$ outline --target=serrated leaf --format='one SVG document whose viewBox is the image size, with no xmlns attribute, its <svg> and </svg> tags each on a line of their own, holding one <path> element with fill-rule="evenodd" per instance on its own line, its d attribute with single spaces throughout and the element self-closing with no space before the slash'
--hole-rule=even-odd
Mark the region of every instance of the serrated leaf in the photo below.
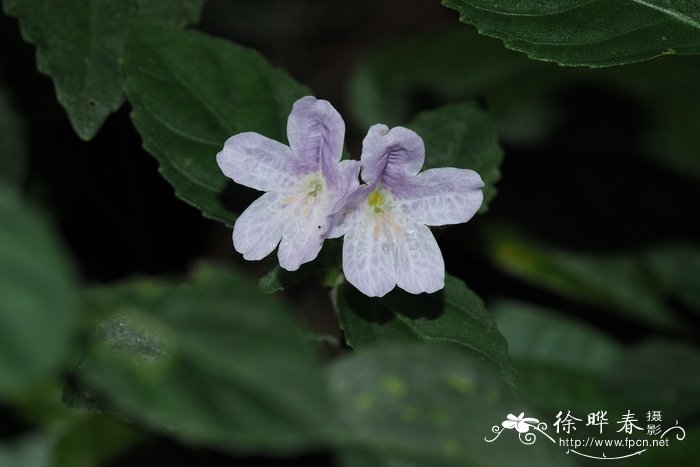
<svg viewBox="0 0 700 467">
<path fill-rule="evenodd" d="M 484 437 L 493 438 L 492 426 L 500 426 L 506 415 L 526 412 L 528 416 L 535 416 L 522 401 L 513 400 L 507 389 L 495 382 L 476 365 L 459 354 L 429 346 L 416 344 L 380 346 L 360 351 L 335 363 L 330 369 L 331 388 L 341 417 L 341 426 L 350 436 L 348 445 L 341 455 L 342 465 L 351 466 L 365 465 L 387 467 L 409 466 L 416 467 L 497 465 L 502 466 L 519 465 L 558 466 L 571 465 L 564 451 L 559 452 L 544 436 L 531 446 L 523 446 L 513 433 L 504 433 L 492 444 L 485 442 Z"/>
<path fill-rule="evenodd" d="M 488 203 L 496 195 L 495 183 L 501 178 L 500 165 L 503 159 L 503 152 L 499 145 L 496 127 L 487 114 L 474 103 L 469 102 L 442 107 L 432 111 L 421 113 L 407 125 L 422 137 L 426 146 L 426 166 L 430 168 L 446 167 L 469 168 L 479 173 L 485 184 L 483 191 L 484 200 L 479 212 L 484 214 L 488 209 Z"/>
<path fill-rule="evenodd" d="M 8 98 L 4 90 L 0 88 L 0 180 L 9 186 L 16 187 L 20 186 L 24 180 L 26 172 L 26 147 L 24 139 L 24 129 L 18 116 L 12 108 Z"/>
<path fill-rule="evenodd" d="M 499 301 L 491 306 L 500 330 L 508 343 L 509 351 L 518 372 L 518 388 L 523 399 L 537 408 L 555 413 L 563 408 L 581 413 L 587 413 L 600 409 L 613 410 L 616 406 L 603 384 L 605 375 L 623 357 L 623 349 L 619 344 L 601 332 L 583 323 L 538 306 L 512 301 Z"/>
<path fill-rule="evenodd" d="M 502 269 L 529 282 L 566 297 L 606 309 L 632 320 L 641 321 L 647 324 L 679 332 L 684 331 L 684 326 L 676 311 L 667 305 L 655 279 L 647 271 L 641 254 L 620 254 L 613 256 L 579 253 L 554 248 L 528 241 L 512 233 L 496 233 L 489 236 L 491 258 Z"/>
<path fill-rule="evenodd" d="M 359 349 L 372 345 L 406 341 L 415 341 L 453 349 L 483 364 L 509 386 L 515 387 L 515 372 L 509 357 L 507 343 L 498 330 L 493 316 L 485 307 L 481 299 L 460 280 L 448 275 L 443 290 L 434 294 L 411 295 L 398 289 L 379 299 L 367 297 L 348 284 L 339 285 L 334 292 L 334 302 L 347 343 L 352 347 Z"/>
<path fill-rule="evenodd" d="M 132 118 L 143 140 L 145 148 L 158 159 L 162 175 L 172 184 L 178 196 L 199 209 L 206 216 L 231 225 L 237 216 L 255 197 L 255 191 L 234 184 L 221 173 L 215 158 L 227 138 L 239 132 L 253 131 L 280 141 L 286 141 L 286 121 L 294 101 L 310 92 L 282 71 L 273 67 L 255 51 L 196 32 L 183 32 L 161 26 L 138 23 L 131 28 L 127 38 L 125 65 L 127 77 L 126 92 L 133 109 Z"/>
<path fill-rule="evenodd" d="M 285 308 L 271 297 L 260 294 L 254 284 L 240 276 L 219 267 L 208 266 L 198 269 L 188 286 L 173 286 L 166 283 L 137 281 L 99 289 L 92 293 L 92 310 L 105 318 L 96 327 L 87 353 L 76 370 L 79 382 L 92 392 L 96 407 L 117 412 L 189 443 L 212 446 L 235 452 L 289 453 L 316 446 L 323 437 L 329 415 L 327 387 L 312 349 Z"/>
<path fill-rule="evenodd" d="M 15 397 L 63 369 L 72 348 L 78 325 L 78 316 L 81 306 L 73 272 L 60 243 L 39 216 L 19 200 L 10 189 L 0 183 L 0 397 Z"/>
<path fill-rule="evenodd" d="M 618 0 L 611 2 L 604 0 L 555 0 L 544 2 L 536 0 L 502 0 L 497 3 L 487 0 L 442 0 L 443 5 L 459 11 L 461 21 L 475 25 L 480 33 L 501 39 L 508 48 L 524 52 L 531 58 L 556 62 L 562 65 L 602 67 L 632 63 L 668 54 L 700 54 L 700 4 L 692 1 L 673 2 L 666 0 Z"/>
<path fill-rule="evenodd" d="M 73 127 L 81 138 L 88 140 L 94 136 L 109 114 L 117 110 L 123 102 L 123 76 L 120 66 L 124 49 L 124 35 L 129 21 L 135 18 L 145 18 L 180 27 L 197 22 L 204 0 L 65 0 L 59 3 L 52 0 L 6 0 L 3 5 L 6 13 L 19 19 L 24 39 L 37 46 L 37 68 L 53 79 L 58 100 L 66 110 Z"/>
<path fill-rule="evenodd" d="M 356 119 L 363 127 L 378 122 L 397 124 L 407 121 L 419 111 L 445 103 L 483 97 L 503 139 L 522 145 L 531 145 L 551 138 L 563 115 L 569 115 L 570 108 L 559 105 L 561 93 L 582 84 L 616 94 L 638 103 L 646 125 L 639 133 L 640 140 L 626 141 L 627 146 L 643 148 L 641 154 L 685 176 L 700 178 L 700 160 L 697 149 L 700 145 L 700 133 L 691 130 L 700 126 L 700 115 L 696 110 L 700 105 L 700 93 L 696 84 L 700 79 L 700 63 L 693 57 L 669 57 L 628 66 L 599 69 L 567 68 L 550 63 L 537 62 L 502 47 L 499 42 L 464 27 L 435 34 L 419 36 L 391 43 L 373 50 L 362 60 L 349 80 L 350 106 Z"/>
</svg>

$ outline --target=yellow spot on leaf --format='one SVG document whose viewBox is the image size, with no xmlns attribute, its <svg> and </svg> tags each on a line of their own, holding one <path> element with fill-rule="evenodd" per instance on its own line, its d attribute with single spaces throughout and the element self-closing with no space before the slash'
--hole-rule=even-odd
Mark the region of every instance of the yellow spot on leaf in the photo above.
<svg viewBox="0 0 700 467">
<path fill-rule="evenodd" d="M 407 392 L 407 387 L 404 382 L 395 376 L 385 376 L 381 381 L 381 384 L 384 390 L 390 394 L 395 396 L 400 397 L 404 396 Z"/>
</svg>

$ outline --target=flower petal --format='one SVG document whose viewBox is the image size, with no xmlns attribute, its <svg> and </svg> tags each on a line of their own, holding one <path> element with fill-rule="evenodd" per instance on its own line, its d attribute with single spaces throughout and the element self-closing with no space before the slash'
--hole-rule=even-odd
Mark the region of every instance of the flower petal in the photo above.
<svg viewBox="0 0 700 467">
<path fill-rule="evenodd" d="M 392 193 L 404 215 L 408 216 L 416 222 L 432 226 L 463 223 L 471 219 L 481 206 L 483 199 L 482 189 L 484 185 L 479 175 L 472 170 L 452 168 L 439 168 L 426 170 L 413 179 L 407 180 L 402 184 L 391 187 Z"/>
<path fill-rule="evenodd" d="M 326 197 L 320 197 L 310 204 L 304 200 L 286 206 L 287 212 L 278 254 L 280 266 L 289 271 L 295 271 L 303 264 L 315 259 L 320 251 L 327 232 L 329 228 L 329 211 Z"/>
<path fill-rule="evenodd" d="M 402 223 L 402 234 L 396 238 L 396 275 L 397 285 L 408 292 L 414 294 L 435 292 L 444 288 L 445 267 L 442 255 L 438 245 L 429 228 L 424 225 L 405 219 Z"/>
<path fill-rule="evenodd" d="M 300 164 L 304 166 L 306 171 L 315 171 L 321 168 L 324 174 L 332 178 L 336 170 L 335 164 L 341 159 L 345 132 L 345 125 L 340 115 L 328 101 L 316 99 L 312 96 L 307 96 L 296 101 L 288 118 L 287 133 L 291 148 Z"/>
<path fill-rule="evenodd" d="M 281 199 L 284 195 L 279 193 L 269 192 L 264 194 L 250 205 L 236 220 L 233 231 L 233 240 L 234 248 L 247 260 L 259 260 L 270 254 L 280 241 L 285 223 L 285 214 L 281 207 Z"/>
<path fill-rule="evenodd" d="M 361 206 L 350 218 L 351 225 L 344 237 L 343 250 L 343 271 L 346 278 L 350 283 L 367 296 L 374 297 L 379 297 L 383 296 L 393 289 L 396 283 L 393 240 L 387 230 L 378 228 L 375 221 L 372 217 L 363 215 Z"/>
<path fill-rule="evenodd" d="M 502 422 L 502 426 L 507 429 L 512 429 L 516 427 L 516 421 L 508 420 Z"/>
<path fill-rule="evenodd" d="M 399 183 L 406 177 L 416 175 L 422 167 L 425 157 L 425 150 L 422 138 L 413 131 L 403 127 L 395 127 L 390 129 L 385 125 L 378 124 L 371 127 L 363 142 L 363 147 L 361 159 L 363 164 L 362 173 L 362 179 L 370 185 L 382 181 L 389 186 Z"/>
<path fill-rule="evenodd" d="M 290 148 L 276 141 L 253 132 L 247 132 L 238 134 L 228 139 L 223 148 L 216 156 L 218 164 L 224 174 L 238 183 L 260 191 L 285 191 L 296 184 L 298 170 L 291 154 Z"/>
</svg>

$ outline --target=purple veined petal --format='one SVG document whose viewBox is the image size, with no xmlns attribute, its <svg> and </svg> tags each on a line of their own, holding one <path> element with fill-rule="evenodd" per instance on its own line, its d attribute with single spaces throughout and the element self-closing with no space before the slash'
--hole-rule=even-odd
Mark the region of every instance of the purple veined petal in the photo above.
<svg viewBox="0 0 700 467">
<path fill-rule="evenodd" d="M 412 294 L 427 293 L 433 293 L 444 288 L 445 272 L 445 267 L 442 255 L 436 240 L 428 227 L 422 224 L 404 218 L 401 222 L 400 234 L 396 236 L 396 280 L 399 287 Z"/>
<path fill-rule="evenodd" d="M 359 179 L 360 161 L 346 160 L 339 163 L 339 170 L 342 182 L 333 197 L 333 205 L 329 220 L 329 229 L 325 237 L 329 239 L 338 238 L 344 235 L 347 231 L 350 224 L 348 221 L 349 217 L 353 214 L 358 204 L 366 199 L 372 187 L 359 184 Z"/>
<path fill-rule="evenodd" d="M 369 185 L 383 182 L 390 186 L 400 182 L 405 178 L 417 175 L 423 164 L 425 157 L 425 148 L 422 138 L 413 131 L 403 127 L 395 127 L 390 129 L 385 125 L 378 124 L 371 127 L 363 141 L 363 146 L 361 159 L 363 166 L 361 175 L 363 180 Z"/>
<path fill-rule="evenodd" d="M 315 259 L 320 251 L 330 226 L 328 199 L 323 196 L 315 198 L 311 197 L 288 204 L 285 208 L 287 212 L 286 219 L 278 252 L 278 258 L 281 267 L 289 271 L 295 271 L 303 264 Z"/>
<path fill-rule="evenodd" d="M 237 183 L 261 191 L 286 191 L 297 183 L 297 169 L 290 148 L 274 140 L 253 132 L 248 132 L 235 135 L 227 140 L 223 148 L 216 156 L 217 162 L 223 173 Z"/>
<path fill-rule="evenodd" d="M 345 235 L 343 243 L 343 271 L 347 281 L 368 297 L 382 297 L 395 287 L 395 264 L 393 240 L 388 230 L 378 228 L 377 224 L 372 217 L 363 215 L 361 206 L 350 218 L 351 224 Z"/>
<path fill-rule="evenodd" d="M 287 133 L 291 148 L 299 164 L 302 171 L 307 172 L 321 170 L 328 182 L 334 183 L 337 175 L 337 169 L 335 165 L 341 158 L 345 132 L 345 124 L 340 115 L 328 101 L 319 100 L 312 96 L 307 96 L 296 101 L 288 118 Z"/>
<path fill-rule="evenodd" d="M 250 205 L 236 220 L 233 231 L 233 240 L 234 248 L 247 260 L 259 260 L 270 254 L 281 240 L 286 219 L 285 213 L 281 207 L 282 200 L 285 195 L 277 192 L 269 192 L 264 194 Z"/>
<path fill-rule="evenodd" d="M 436 226 L 463 223 L 471 219 L 481 206 L 483 199 L 482 189 L 484 184 L 479 175 L 473 170 L 453 168 L 438 168 L 424 171 L 414 178 L 390 187 L 395 200 L 403 214 L 417 222 L 431 226 Z"/>
</svg>

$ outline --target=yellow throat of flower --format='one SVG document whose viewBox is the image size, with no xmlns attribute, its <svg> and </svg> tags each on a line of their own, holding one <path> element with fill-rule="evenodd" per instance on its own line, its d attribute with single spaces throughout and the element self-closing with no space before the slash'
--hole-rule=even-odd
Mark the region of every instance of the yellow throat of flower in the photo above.
<svg viewBox="0 0 700 467">
<path fill-rule="evenodd" d="M 375 190 L 368 196 L 367 200 L 367 204 L 373 209 L 375 213 L 382 213 L 386 202 L 384 195 L 379 190 Z"/>
<path fill-rule="evenodd" d="M 315 197 L 319 195 L 323 189 L 323 185 L 322 181 L 317 178 L 313 178 L 308 182 L 307 187 L 307 196 L 311 197 Z"/>
</svg>

